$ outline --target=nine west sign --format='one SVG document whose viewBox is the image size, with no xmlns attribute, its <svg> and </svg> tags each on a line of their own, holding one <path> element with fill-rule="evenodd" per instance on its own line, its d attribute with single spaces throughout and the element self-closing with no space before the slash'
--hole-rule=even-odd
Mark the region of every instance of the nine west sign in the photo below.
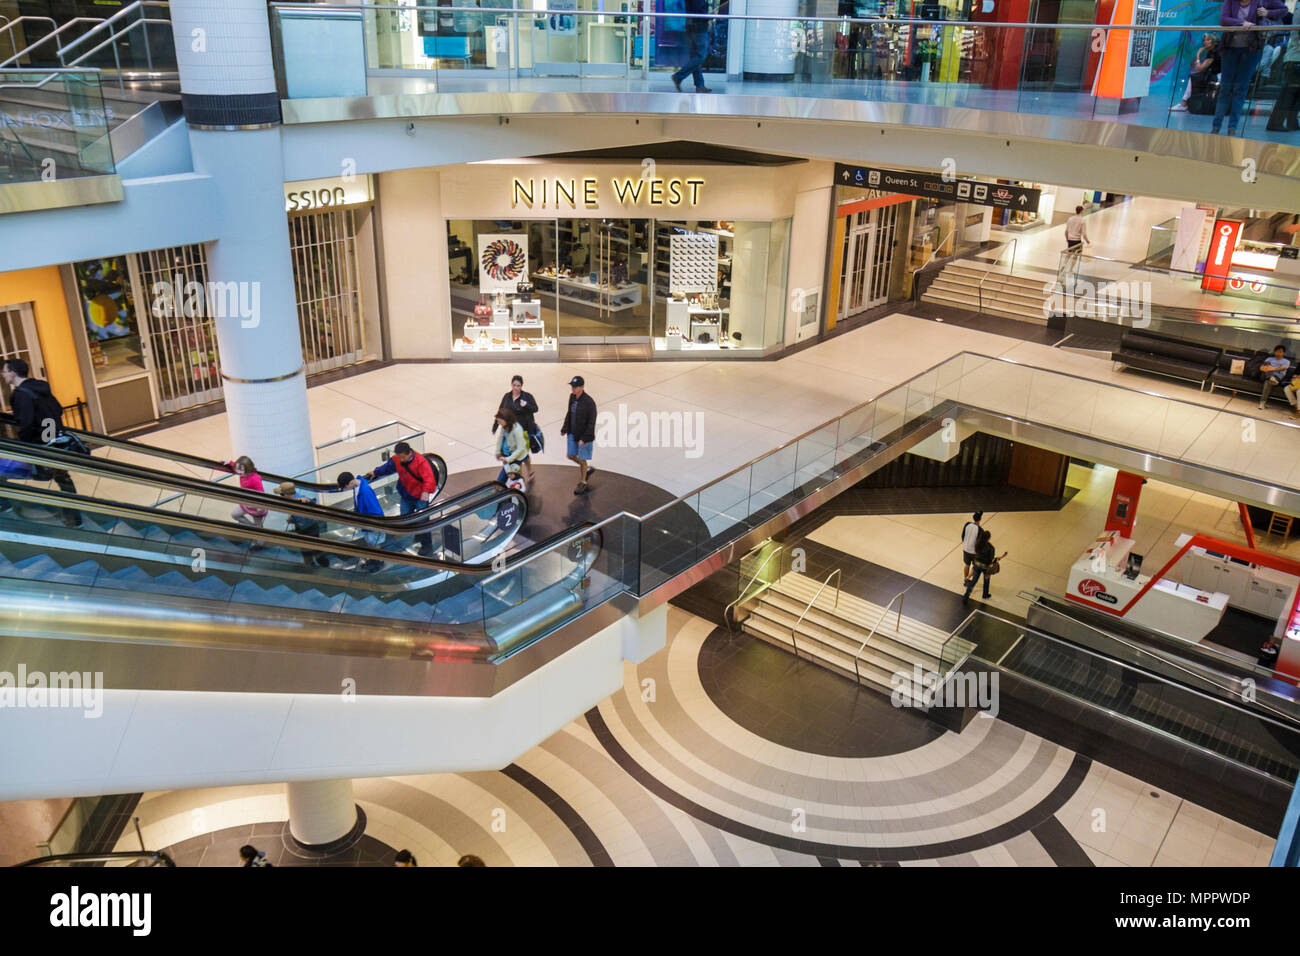
<svg viewBox="0 0 1300 956">
<path fill-rule="evenodd" d="M 516 207 L 522 204 L 530 209 L 593 208 L 601 204 L 601 181 L 596 177 L 548 178 L 534 177 L 513 177 L 511 184 L 511 206 Z M 706 182 L 703 178 L 610 177 L 607 188 L 620 205 L 645 205 L 651 207 L 696 206 L 700 199 L 700 193 Z"/>
</svg>

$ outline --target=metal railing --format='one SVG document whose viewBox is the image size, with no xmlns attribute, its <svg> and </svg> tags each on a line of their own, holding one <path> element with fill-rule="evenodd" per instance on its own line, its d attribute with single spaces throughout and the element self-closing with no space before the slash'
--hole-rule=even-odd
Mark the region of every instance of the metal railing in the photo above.
<svg viewBox="0 0 1300 956">
<path fill-rule="evenodd" d="M 69 20 L 61 26 L 20 50 L 15 52 L 10 58 L 0 63 L 1 69 L 20 60 L 24 57 L 30 57 L 33 51 L 50 41 L 58 38 L 60 34 L 78 24 L 85 23 L 92 23 L 101 24 L 105 22 L 104 18 L 78 17 Z M 60 49 L 56 48 L 56 54 L 61 65 L 66 65 L 63 60 Z"/>
<path fill-rule="evenodd" d="M 71 853 L 40 857 L 14 864 L 17 867 L 52 867 L 100 864 L 109 865 L 151 867 L 159 866 L 172 868 L 177 865 L 165 851 L 119 851 L 102 853 Z"/>
<path fill-rule="evenodd" d="M 125 93 L 125 78 L 117 41 L 137 30 L 143 35 L 143 44 L 147 71 L 153 76 L 164 78 L 179 75 L 171 71 L 155 73 L 148 31 L 149 25 L 171 28 L 170 18 L 153 18 L 145 16 L 146 8 L 169 9 L 169 4 L 163 0 L 136 0 L 98 26 L 57 50 L 61 62 L 67 62 L 64 58 L 76 47 L 104 30 L 109 34 L 93 47 L 81 53 L 67 65 L 75 65 L 85 61 L 106 46 L 112 45 L 115 67 L 120 93 Z M 118 29 L 119 22 L 133 14 L 139 15 L 124 28 Z"/>
<path fill-rule="evenodd" d="M 838 609 L 838 600 L 841 592 L 842 570 L 837 568 L 828 574 L 791 629 L 791 638 L 792 646 L 797 653 L 796 632 L 823 592 L 833 578 L 840 582 L 836 584 L 834 608 Z"/>
<path fill-rule="evenodd" d="M 859 680 L 861 679 L 859 662 L 864 651 L 889 612 L 890 608 L 896 600 L 898 604 L 896 627 L 896 633 L 901 633 L 901 619 L 905 594 L 905 590 L 895 595 L 882 610 L 881 614 L 858 649 L 854 656 L 854 662 L 855 677 Z"/>
<path fill-rule="evenodd" d="M 1014 275 L 1016 246 L 1018 242 L 1018 237 L 1014 237 L 1007 243 L 1003 243 L 1002 250 L 989 264 L 984 276 L 980 280 L 977 291 L 978 295 L 978 310 L 983 313 L 983 288 L 986 281 L 995 274 L 994 270 L 1004 255 L 1006 245 L 1011 245 L 1012 257 L 1008 271 L 1005 275 L 1001 273 L 997 273 L 1001 279 L 1008 279 Z"/>
<path fill-rule="evenodd" d="M 723 618 L 729 630 L 733 630 L 732 623 L 729 613 L 746 601 L 751 599 L 773 585 L 775 581 L 766 583 L 753 594 L 746 597 L 748 591 L 771 559 L 783 551 L 783 546 L 778 545 L 763 561 L 748 583 L 740 590 L 738 597 L 726 606 L 723 611 Z M 777 580 L 781 577 L 778 573 Z"/>
</svg>

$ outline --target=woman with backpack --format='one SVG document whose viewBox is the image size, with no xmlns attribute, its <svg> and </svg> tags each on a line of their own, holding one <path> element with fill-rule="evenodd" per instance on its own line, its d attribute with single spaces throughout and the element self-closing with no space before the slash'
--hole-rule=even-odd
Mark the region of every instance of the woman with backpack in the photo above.
<svg viewBox="0 0 1300 956">
<path fill-rule="evenodd" d="M 991 576 L 1000 571 L 1000 560 L 1008 555 L 1005 551 L 999 558 L 991 542 L 991 533 L 986 530 L 980 530 L 977 540 L 973 565 L 974 570 L 966 584 L 963 597 L 963 604 L 968 603 L 972 590 L 983 575 L 983 589 L 982 598 L 987 601 L 991 597 L 989 585 Z"/>
</svg>

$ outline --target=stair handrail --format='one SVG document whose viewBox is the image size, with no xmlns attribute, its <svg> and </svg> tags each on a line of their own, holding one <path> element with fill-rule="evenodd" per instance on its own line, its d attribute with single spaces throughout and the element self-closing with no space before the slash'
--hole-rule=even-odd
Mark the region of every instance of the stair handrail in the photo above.
<svg viewBox="0 0 1300 956">
<path fill-rule="evenodd" d="M 74 17 L 61 26 L 20 50 L 16 50 L 10 58 L 0 63 L 0 68 L 3 68 L 25 56 L 30 55 L 33 50 L 53 39 L 57 38 L 60 33 L 79 23 L 92 23 L 101 24 L 105 22 L 105 18 L 81 17 Z M 56 54 L 61 65 L 63 62 L 60 49 L 56 47 Z"/>
<path fill-rule="evenodd" d="M 860 681 L 860 670 L 859 663 L 860 657 L 888 613 L 891 606 L 897 601 L 899 605 L 897 615 L 896 631 L 901 633 L 901 617 L 903 606 L 903 601 L 906 591 L 904 590 L 895 595 L 882 610 L 881 614 L 854 656 L 854 662 L 855 677 Z"/>
<path fill-rule="evenodd" d="M 1009 243 L 1003 242 L 1003 252 L 999 254 L 990 264 L 984 275 L 981 279 L 977 289 L 978 299 L 978 308 L 981 313 L 983 312 L 982 298 L 982 291 L 984 283 L 993 273 L 993 268 L 1001 259 L 1005 252 L 1005 246 L 1009 244 L 1012 248 L 1012 256 L 1011 263 L 1009 268 L 1008 277 L 1014 275 L 1014 269 L 1016 248 L 1018 241 L 1018 237 L 1012 237 Z"/>
<path fill-rule="evenodd" d="M 116 33 L 113 23 L 144 7 L 155 7 L 168 8 L 169 4 L 163 0 L 134 0 L 129 4 L 105 20 L 100 26 L 73 40 L 65 46 L 59 48 L 58 53 L 61 57 L 65 54 L 100 30 L 107 28 L 112 36 Z M 79 55 L 78 61 L 88 55 L 94 50 Z M 129 31 L 132 27 L 128 27 L 122 35 Z M 142 19 L 135 22 L 142 22 Z"/>
<path fill-rule="evenodd" d="M 120 11 L 65 46 L 58 48 L 59 62 L 64 62 L 63 57 L 76 46 L 106 29 L 109 35 L 91 48 L 81 53 L 67 65 L 76 66 L 91 57 L 105 46 L 111 43 L 120 93 L 125 94 L 125 86 L 118 47 L 116 41 L 139 28 L 144 35 L 144 47 L 147 69 L 153 73 L 152 56 L 148 41 L 148 25 L 172 27 L 171 19 L 147 17 L 144 12 L 147 7 L 169 8 L 169 4 L 163 0 L 135 0 Z M 139 16 L 119 32 L 115 22 L 134 12 L 139 12 Z"/>
<path fill-rule="evenodd" d="M 25 15 L 18 17 L 11 21 L 6 20 L 6 23 L 0 27 L 0 35 L 7 35 L 9 39 L 12 51 L 15 53 L 19 52 L 16 45 L 15 34 L 11 31 L 24 21 L 44 21 L 50 24 L 51 28 L 57 29 L 58 25 L 56 21 L 49 17 Z"/>
<path fill-rule="evenodd" d="M 124 862 L 130 860 L 137 861 L 127 865 L 137 865 L 175 867 L 175 861 L 164 851 L 148 851 L 143 850 L 94 853 L 73 853 L 42 856 L 11 865 L 15 867 L 38 867 L 68 865 L 75 863 L 101 863 Z"/>
<path fill-rule="evenodd" d="M 958 229 L 955 225 L 945 238 L 942 234 L 938 242 L 928 258 L 918 267 L 912 270 L 913 282 L 913 286 L 915 286 L 915 278 L 917 274 L 931 264 L 942 248 L 947 238 L 952 238 Z"/>
<path fill-rule="evenodd" d="M 792 646 L 797 653 L 797 646 L 795 633 L 817 600 L 828 585 L 832 578 L 838 578 L 834 607 L 838 609 L 838 600 L 840 595 L 842 582 L 842 568 L 837 568 L 828 574 L 815 594 L 791 629 L 791 638 Z"/>
<path fill-rule="evenodd" d="M 723 609 L 723 618 L 729 630 L 732 630 L 728 613 L 745 600 L 745 595 L 749 588 L 753 584 L 772 557 L 784 550 L 783 545 L 778 545 L 763 561 L 748 583 L 740 591 L 738 597 Z M 772 584 L 766 584 L 751 596 L 756 596 Z"/>
</svg>

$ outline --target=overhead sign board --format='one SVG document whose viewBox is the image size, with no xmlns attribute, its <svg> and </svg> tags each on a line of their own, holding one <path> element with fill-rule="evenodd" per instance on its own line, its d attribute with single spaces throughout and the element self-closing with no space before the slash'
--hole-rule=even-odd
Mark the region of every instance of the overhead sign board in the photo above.
<svg viewBox="0 0 1300 956">
<path fill-rule="evenodd" d="M 964 202 L 1003 208 L 1038 211 L 1041 190 L 1016 186 L 981 182 L 971 179 L 945 179 L 940 175 L 910 170 L 895 170 L 871 167 L 836 164 L 834 178 L 837 185 L 854 186 L 954 202 Z"/>
</svg>

